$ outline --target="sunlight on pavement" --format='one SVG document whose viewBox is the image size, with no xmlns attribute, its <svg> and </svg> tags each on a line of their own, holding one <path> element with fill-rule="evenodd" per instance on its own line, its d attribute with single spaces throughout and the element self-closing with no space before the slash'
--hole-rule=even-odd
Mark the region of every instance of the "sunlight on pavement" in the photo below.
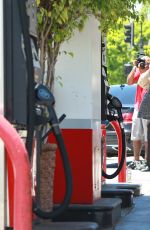
<svg viewBox="0 0 150 230">
<path fill-rule="evenodd" d="M 142 172 L 139 170 L 131 170 L 127 171 L 127 177 L 126 183 L 129 183 L 138 184 L 142 185 L 141 189 L 141 193 L 144 195 L 150 195 L 150 172 Z M 107 158 L 107 163 L 108 165 L 117 163 L 117 157 L 110 157 L 112 158 Z M 118 177 L 115 178 L 110 180 L 108 179 L 107 178 L 106 183 L 118 183 Z M 116 169 L 117 168 L 107 168 L 107 172 L 108 174 L 112 174 Z M 133 157 L 127 157 L 127 162 L 129 162 L 133 160 Z M 128 174 L 129 172 L 130 174 L 129 176 Z"/>
</svg>

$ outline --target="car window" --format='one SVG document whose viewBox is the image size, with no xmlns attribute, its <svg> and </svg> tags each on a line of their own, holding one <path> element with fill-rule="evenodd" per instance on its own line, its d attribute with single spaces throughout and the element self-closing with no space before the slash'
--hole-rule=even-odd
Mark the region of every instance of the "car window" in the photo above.
<svg viewBox="0 0 150 230">
<path fill-rule="evenodd" d="M 110 86 L 109 93 L 113 95 L 114 96 L 118 97 L 122 103 L 123 106 L 130 105 L 134 105 L 135 99 L 136 88 L 136 84 L 132 85 L 114 85 Z"/>
</svg>

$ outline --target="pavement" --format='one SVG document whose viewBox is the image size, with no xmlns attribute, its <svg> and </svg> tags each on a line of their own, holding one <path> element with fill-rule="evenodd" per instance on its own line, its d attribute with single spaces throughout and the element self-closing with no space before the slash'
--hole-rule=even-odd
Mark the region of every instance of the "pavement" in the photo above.
<svg viewBox="0 0 150 230">
<path fill-rule="evenodd" d="M 128 209 L 124 209 L 122 212 L 122 216 L 118 224 L 116 225 L 115 230 L 149 230 L 150 228 L 150 172 L 142 172 L 138 170 L 131 170 L 130 169 L 128 177 L 127 175 L 128 180 L 127 183 L 140 184 L 141 186 L 141 196 L 135 197 L 134 198 L 134 204 L 132 208 Z M 119 178 L 116 178 L 112 180 L 107 180 L 106 183 L 116 183 L 118 179 Z M 106 161 L 110 163 L 110 162 L 114 163 L 116 162 L 116 158 L 111 158 L 113 159 L 109 159 Z M 128 162 L 132 161 L 133 157 L 129 157 L 128 156 L 127 161 Z M 111 172 L 116 169 L 109 168 L 107 172 Z"/>
</svg>

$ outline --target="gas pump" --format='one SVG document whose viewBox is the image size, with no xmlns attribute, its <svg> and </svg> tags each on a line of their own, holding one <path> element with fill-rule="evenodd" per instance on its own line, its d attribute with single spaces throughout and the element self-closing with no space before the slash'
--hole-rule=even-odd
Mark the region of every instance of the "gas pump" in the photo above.
<svg viewBox="0 0 150 230">
<path fill-rule="evenodd" d="M 37 77 L 37 66 L 39 70 L 39 65 L 37 57 L 36 40 L 36 8 L 35 1 L 31 0 L 27 1 L 14 0 L 12 1 L 6 0 L 4 3 L 4 44 L 5 56 L 4 65 L 5 75 L 4 79 L 5 95 L 5 101 L 4 106 L 5 112 L 5 116 L 10 123 L 14 126 L 20 135 L 25 141 L 26 147 L 28 151 L 28 159 L 31 165 L 33 150 L 33 143 L 37 143 L 35 150 L 37 150 L 37 163 L 36 167 L 38 172 L 40 170 L 39 165 L 39 161 L 42 156 L 41 149 L 41 145 L 47 140 L 47 136 L 52 132 L 56 139 L 57 144 L 61 154 L 62 163 L 63 163 L 66 182 L 66 192 L 62 203 L 52 211 L 48 211 L 42 210 L 39 198 L 40 192 L 39 186 L 41 186 L 40 182 L 40 178 L 36 178 L 36 182 L 35 195 L 32 199 L 33 205 L 33 211 L 36 215 L 36 221 L 38 216 L 43 219 L 50 219 L 59 215 L 66 209 L 69 203 L 72 192 L 72 180 L 70 167 L 66 149 L 59 126 L 59 123 L 66 117 L 63 115 L 58 119 L 54 109 L 55 100 L 48 88 L 41 84 L 41 75 Z M 13 152 L 13 137 L 10 144 L 12 152 L 6 155 L 13 154 L 11 159 L 7 159 L 8 170 L 9 198 L 9 225 L 10 227 L 3 226 L 7 229 L 24 230 L 37 229 L 35 230 L 44 229 L 60 229 L 64 230 L 77 228 L 81 230 L 88 229 L 98 229 L 98 224 L 89 222 L 79 223 L 50 223 L 42 221 L 36 222 L 31 219 L 31 202 L 30 172 L 25 163 L 21 165 L 18 164 L 27 159 L 23 156 L 27 153 L 20 153 L 20 149 L 18 145 Z M 27 172 L 29 177 L 27 182 L 22 186 L 21 187 L 21 192 L 16 193 L 16 186 L 14 190 L 14 181 L 19 192 L 19 185 L 21 177 L 18 175 Z M 22 203 L 15 205 L 18 209 L 14 209 L 14 196 L 16 199 L 17 193 L 19 197 L 18 200 L 23 200 L 29 202 L 25 202 L 23 207 Z M 16 156 L 16 152 L 22 154 L 21 160 L 20 162 L 18 157 L 16 161 L 12 166 L 13 156 Z M 16 173 L 19 181 L 14 180 L 13 176 L 14 174 L 15 163 L 19 166 L 20 172 L 18 169 Z M 26 218 L 26 214 L 28 215 L 28 225 L 25 225 L 26 221 L 22 221 Z M 10 135 L 15 133 L 13 127 L 12 130 L 10 128 Z M 29 191 L 24 198 L 24 191 Z M 26 170 L 21 170 L 24 165 L 26 166 Z M 21 213 L 18 210 L 25 208 Z M 47 124 L 49 124 L 49 128 L 47 131 Z M 28 19 L 26 13 L 26 9 L 28 13 Z M 27 190 L 23 189 L 27 185 Z M 29 199 L 25 199 L 27 195 Z M 29 24 L 30 26 L 30 34 L 29 31 Z M 9 134 L 6 140 L 8 141 Z M 26 206 L 30 204 L 28 208 Z M 21 214 L 26 213 L 25 215 Z"/>
<path fill-rule="evenodd" d="M 40 84 L 41 83 L 40 79 L 36 82 L 34 78 L 34 65 L 36 62 L 36 30 L 34 30 L 36 23 L 35 16 L 36 9 L 34 1 L 28 1 L 28 6 L 29 22 L 27 18 L 26 13 L 25 1 L 14 0 L 12 1 L 6 0 L 4 3 L 4 20 L 5 26 L 4 35 L 5 41 L 4 45 L 5 53 L 5 77 L 4 81 L 5 91 L 5 101 L 4 106 L 5 112 L 5 116 L 14 126 L 18 132 L 25 135 L 26 145 L 29 155 L 29 159 L 31 159 L 33 142 L 36 135 L 40 138 L 36 140 L 38 141 L 44 140 L 51 131 L 54 133 L 59 149 L 60 147 L 61 156 L 64 167 L 65 176 L 67 187 L 66 185 L 67 190 L 66 195 L 61 205 L 52 212 L 46 212 L 41 210 L 40 203 L 37 196 L 34 201 L 33 210 L 35 214 L 44 219 L 49 219 L 57 216 L 64 211 L 64 209 L 69 205 L 72 189 L 71 174 L 69 165 L 69 161 L 66 152 L 65 145 L 64 145 L 59 127 L 59 121 L 53 107 L 55 102 L 52 94 L 46 87 Z M 87 146 L 88 150 L 86 153 L 86 157 L 88 157 L 88 165 L 90 166 L 90 171 L 88 175 L 90 179 L 87 183 L 88 193 L 86 193 L 89 204 L 87 212 L 89 213 L 94 201 L 100 197 L 100 192 L 99 165 L 100 159 L 99 152 L 100 154 L 99 131 L 99 121 L 96 116 L 96 119 L 92 118 L 92 123 L 89 118 L 87 123 L 94 126 L 84 130 L 79 130 L 83 135 L 85 142 L 83 147 Z M 43 128 L 48 122 L 52 128 L 45 133 L 42 132 Z M 13 225 L 12 215 L 13 217 L 13 211 L 10 211 L 10 221 L 12 227 Z M 96 77 L 93 82 L 93 86 L 96 88 Z M 96 207 L 96 211 L 100 209 L 99 202 Z M 37 183 L 37 191 L 40 184 L 40 179 Z M 82 199 L 86 198 L 84 194 L 80 194 Z M 84 181 L 87 175 L 87 174 L 82 176 Z M 30 21 L 30 36 L 28 29 Z M 14 191 L 13 191 L 10 198 L 14 196 Z M 83 166 L 85 162 L 85 158 L 83 158 Z M 97 229 L 97 225 L 94 225 L 94 229 Z M 92 144 L 93 138 L 95 142 Z M 92 167 L 94 163 L 96 167 Z M 78 192 L 78 188 L 76 188 L 76 192 Z M 11 168 L 12 165 L 7 166 Z M 87 173 L 89 170 L 87 166 Z M 84 186 L 81 187 L 85 190 Z M 93 100 L 93 95 L 91 97 Z M 35 127 L 37 128 L 35 132 Z M 93 190 L 95 194 L 93 195 Z"/>
<path fill-rule="evenodd" d="M 40 68 L 37 56 L 36 41 L 36 6 L 35 1 L 20 1 L 15 0 L 11 1 L 7 0 L 4 3 L 4 23 L 5 25 L 4 30 L 5 68 L 4 86 L 5 88 L 5 101 L 4 106 L 5 112 L 5 116 L 9 122 L 13 124 L 17 131 L 24 137 L 30 161 L 32 159 L 33 145 L 33 139 L 36 139 L 38 132 L 44 136 L 40 136 L 36 141 L 41 143 L 47 136 L 50 131 L 53 132 L 56 138 L 58 146 L 60 150 L 66 178 L 66 194 L 62 203 L 59 207 L 52 212 L 45 212 L 40 209 L 40 204 L 37 196 L 34 202 L 33 212 L 43 218 L 51 218 L 60 214 L 68 206 L 70 199 L 72 190 L 71 173 L 68 157 L 59 126 L 59 121 L 53 108 L 55 101 L 53 96 L 47 87 L 41 84 L 42 77 L 41 75 L 37 77 L 37 70 Z M 10 161 L 8 159 L 10 194 L 9 198 L 10 214 L 10 225 L 13 225 L 13 196 L 14 192 L 12 188 L 14 183 L 12 175 L 12 167 Z M 48 122 L 52 128 L 45 133 L 41 132 L 41 131 Z M 40 185 L 40 181 L 38 178 L 37 183 L 37 190 Z M 41 154 L 41 149 L 36 150 Z M 40 148 L 41 144 L 36 144 Z M 41 170 L 38 167 L 37 170 Z"/>
<path fill-rule="evenodd" d="M 34 128 L 34 111 L 33 109 L 35 104 L 34 87 L 34 72 L 32 54 L 31 43 L 32 41 L 33 45 L 36 38 L 36 32 L 34 28 L 36 27 L 36 8 L 32 1 L 28 2 L 28 7 L 32 12 L 32 16 L 30 22 L 30 32 L 31 36 L 29 36 L 29 22 L 27 18 L 26 11 L 25 3 L 21 4 L 17 1 L 10 1 L 6 0 L 4 3 L 4 22 L 5 26 L 4 29 L 4 33 L 5 65 L 4 67 L 5 71 L 4 83 L 5 91 L 5 116 L 10 122 L 16 126 L 17 130 L 27 130 L 26 146 L 30 156 L 31 155 L 32 149 L 32 144 Z"/>
<path fill-rule="evenodd" d="M 29 22 L 27 19 L 25 3 L 26 2 L 22 1 L 20 6 L 20 1 L 7 1 L 3 1 L 4 15 L 4 114 L 8 121 L 13 124 L 17 131 L 22 134 L 26 139 L 26 146 L 29 154 L 31 157 L 32 148 L 32 144 L 34 128 L 34 110 L 33 112 L 34 104 L 34 73 L 32 57 L 32 52 L 30 42 L 36 37 L 34 28 L 36 23 L 35 16 L 35 5 L 36 4 L 32 5 L 33 1 L 29 4 L 32 10 L 32 24 L 30 22 L 31 28 L 30 26 L 32 37 L 29 36 Z M 14 208 L 13 198 L 14 196 L 14 186 L 13 167 L 8 156 L 7 160 L 8 170 L 8 174 L 9 182 L 8 180 L 9 194 L 9 222 L 10 226 L 13 226 Z"/>
<path fill-rule="evenodd" d="M 101 101 L 102 106 L 101 111 L 103 133 L 105 128 L 106 130 L 106 122 L 110 122 L 117 134 L 118 140 L 118 154 L 119 162 L 117 170 L 111 175 L 106 174 L 106 161 L 105 157 L 103 162 L 104 166 L 102 169 L 102 174 L 103 178 L 112 179 L 116 177 L 121 171 L 124 166 L 124 164 L 126 153 L 125 135 L 123 126 L 122 121 L 123 123 L 122 112 L 121 114 L 122 105 L 118 98 L 114 97 L 113 96 L 109 94 L 109 86 L 107 76 L 106 56 L 106 36 L 102 37 L 102 41 L 101 45 L 102 47 L 102 51 L 101 58 L 102 66 L 101 77 L 102 75 L 101 82 L 102 88 L 101 93 L 101 97 L 102 103 Z M 102 155 L 106 156 L 107 154 L 106 152 Z M 106 150 L 106 148 L 105 147 L 105 152 Z"/>
</svg>

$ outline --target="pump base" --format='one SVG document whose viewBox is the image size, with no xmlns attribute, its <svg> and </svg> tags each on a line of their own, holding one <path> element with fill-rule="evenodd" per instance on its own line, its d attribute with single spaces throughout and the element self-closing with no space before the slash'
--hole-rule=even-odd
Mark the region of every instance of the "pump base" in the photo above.
<svg viewBox="0 0 150 230">
<path fill-rule="evenodd" d="M 116 189 L 128 189 L 133 191 L 133 195 L 136 196 L 140 196 L 141 194 L 141 186 L 140 184 L 124 183 L 118 183 L 114 184 L 105 184 L 102 186 L 102 190 L 107 189 L 107 190 Z"/>
<path fill-rule="evenodd" d="M 99 226 L 98 225 L 98 224 L 90 222 L 72 222 L 68 223 L 62 222 L 64 223 L 61 222 L 57 223 L 50 223 L 46 224 L 48 223 L 42 224 L 44 223 L 40 224 L 33 224 L 33 230 L 71 230 L 69 229 L 74 230 L 100 230 Z"/>
<path fill-rule="evenodd" d="M 88 221 L 97 222 L 100 226 L 102 228 L 109 228 L 109 227 L 113 228 L 121 217 L 121 199 L 117 198 L 102 198 L 91 204 L 73 204 L 69 206 L 67 211 L 60 216 L 60 217 L 53 219 L 53 221 Z"/>
<path fill-rule="evenodd" d="M 128 208 L 133 206 L 133 193 L 135 193 L 131 190 L 127 189 L 120 189 L 114 188 L 116 189 L 110 188 L 109 189 L 105 188 L 107 189 L 102 189 L 101 197 L 102 196 L 104 198 L 120 198 L 122 201 L 121 207 L 124 208 Z"/>
</svg>

